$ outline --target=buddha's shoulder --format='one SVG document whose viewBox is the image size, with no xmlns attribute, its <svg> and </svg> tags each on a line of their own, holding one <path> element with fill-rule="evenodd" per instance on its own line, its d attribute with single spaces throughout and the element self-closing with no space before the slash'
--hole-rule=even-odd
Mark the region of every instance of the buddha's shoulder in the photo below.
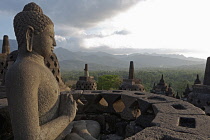
<svg viewBox="0 0 210 140">
<path fill-rule="evenodd" d="M 41 64 L 35 61 L 31 60 L 24 60 L 20 61 L 17 61 L 10 67 L 9 72 L 23 73 L 24 74 L 37 72 L 40 73 L 46 69 L 46 66 L 43 64 Z"/>
</svg>

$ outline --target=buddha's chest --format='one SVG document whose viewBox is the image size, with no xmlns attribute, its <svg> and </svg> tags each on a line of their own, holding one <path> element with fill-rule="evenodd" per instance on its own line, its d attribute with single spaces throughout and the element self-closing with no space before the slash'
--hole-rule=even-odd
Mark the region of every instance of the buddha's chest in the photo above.
<svg viewBox="0 0 210 140">
<path fill-rule="evenodd" d="M 57 82 L 55 78 L 48 68 L 43 68 L 41 75 L 41 81 L 38 90 L 38 102 L 39 116 L 45 115 L 45 114 L 51 110 L 57 110 L 58 105 L 57 105 L 59 101 L 59 87 Z"/>
</svg>

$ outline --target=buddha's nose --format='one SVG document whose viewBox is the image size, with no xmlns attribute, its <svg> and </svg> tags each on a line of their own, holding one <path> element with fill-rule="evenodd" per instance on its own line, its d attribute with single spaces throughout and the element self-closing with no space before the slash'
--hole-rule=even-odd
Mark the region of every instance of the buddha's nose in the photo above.
<svg viewBox="0 0 210 140">
<path fill-rule="evenodd" d="M 53 37 L 53 45 L 54 47 L 57 46 L 55 39 Z"/>
</svg>

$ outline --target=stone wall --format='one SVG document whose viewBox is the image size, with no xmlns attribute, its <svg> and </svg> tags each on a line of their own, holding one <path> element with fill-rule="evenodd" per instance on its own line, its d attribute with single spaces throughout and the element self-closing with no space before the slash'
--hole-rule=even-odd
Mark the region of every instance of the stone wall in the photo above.
<svg viewBox="0 0 210 140">
<path fill-rule="evenodd" d="M 12 130 L 10 120 L 8 109 L 7 99 L 6 98 L 2 98 L 2 100 L 0 97 L 0 140 L 8 140 L 12 139 Z"/>
<path fill-rule="evenodd" d="M 78 111 L 75 120 L 84 120 L 88 119 L 95 120 L 99 122 L 101 126 L 101 140 L 122 139 L 131 140 L 136 139 L 141 140 L 150 139 L 154 140 L 171 139 L 206 139 L 210 138 L 210 131 L 209 127 L 210 121 L 210 117 L 205 115 L 204 111 L 187 102 L 169 97 L 155 94 L 136 91 L 126 91 L 120 90 L 104 91 L 78 90 L 76 91 L 70 91 L 73 95 L 74 99 L 78 101 Z M 6 103 L 5 98 L 3 103 L 3 100 L 0 100 L 0 104 L 1 104 L 5 104 L 0 109 L 1 110 L 6 107 Z M 63 91 L 62 94 L 66 94 Z M 3 115 L 0 113 L 1 117 Z"/>
<path fill-rule="evenodd" d="M 152 139 L 162 139 L 166 138 L 177 139 L 206 139 L 210 137 L 210 133 L 209 127 L 210 121 L 210 117 L 205 115 L 204 111 L 187 102 L 169 97 L 150 93 L 146 93 L 134 91 L 123 91 L 117 90 L 115 91 L 77 91 L 81 93 L 73 93 L 75 99 L 78 99 L 82 102 L 79 106 L 79 110 L 77 114 L 76 120 L 85 119 L 92 119 L 97 121 L 101 124 L 103 137 L 100 139 L 111 139 L 114 137 L 126 139 L 130 140 L 134 138 L 142 139 L 146 139 L 147 136 Z M 158 137 L 156 134 L 158 131 Z"/>
</svg>

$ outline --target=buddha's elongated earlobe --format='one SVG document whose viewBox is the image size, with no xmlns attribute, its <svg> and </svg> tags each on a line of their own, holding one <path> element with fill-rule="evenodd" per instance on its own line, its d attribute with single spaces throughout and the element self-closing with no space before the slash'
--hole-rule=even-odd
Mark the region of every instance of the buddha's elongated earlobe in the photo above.
<svg viewBox="0 0 210 140">
<path fill-rule="evenodd" d="M 33 46 L 33 42 L 34 32 L 34 28 L 30 26 L 28 26 L 26 33 L 26 49 L 28 52 L 32 52 Z"/>
</svg>

